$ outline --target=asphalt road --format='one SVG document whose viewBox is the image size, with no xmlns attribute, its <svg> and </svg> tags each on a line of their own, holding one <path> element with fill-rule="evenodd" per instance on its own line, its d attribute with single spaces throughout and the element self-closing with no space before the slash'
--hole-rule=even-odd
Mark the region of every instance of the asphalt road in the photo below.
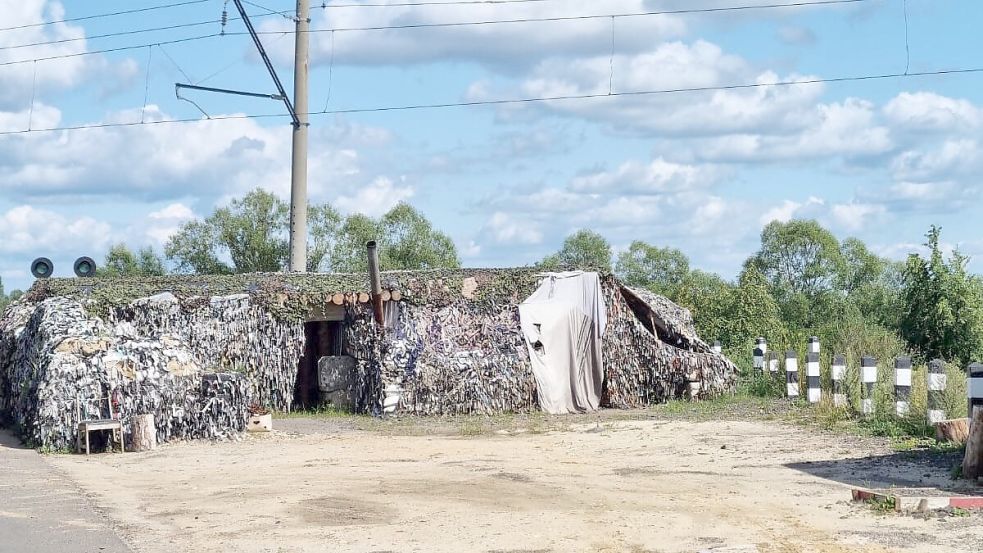
<svg viewBox="0 0 983 553">
<path fill-rule="evenodd" d="M 34 450 L 23 448 L 17 439 L 6 430 L 0 429 L 0 553 L 80 552 L 127 553 L 132 552 L 114 532 L 106 518 L 95 511 L 89 501 L 83 497 L 74 484 L 53 468 Z"/>
</svg>

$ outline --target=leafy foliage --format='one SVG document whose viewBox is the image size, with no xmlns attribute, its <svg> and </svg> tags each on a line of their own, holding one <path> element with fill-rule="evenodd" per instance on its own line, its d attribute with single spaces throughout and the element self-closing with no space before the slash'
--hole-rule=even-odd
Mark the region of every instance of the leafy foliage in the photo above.
<svg viewBox="0 0 983 553">
<path fill-rule="evenodd" d="M 917 254 L 910 255 L 904 270 L 903 311 L 900 322 L 900 333 L 912 348 L 927 358 L 940 358 L 964 363 L 976 359 L 983 353 L 983 284 L 978 277 L 968 274 L 966 270 L 968 259 L 956 250 L 946 262 L 940 247 L 941 228 L 933 226 L 927 234 L 928 240 L 926 244 L 930 251 L 927 259 Z"/>
<path fill-rule="evenodd" d="M 644 286 L 657 293 L 667 296 L 675 296 L 690 272 L 689 260 L 683 252 L 674 248 L 660 248 L 641 241 L 633 241 L 629 248 L 618 256 L 614 272 L 626 283 L 633 286 Z"/>
<path fill-rule="evenodd" d="M 592 269 L 606 272 L 611 270 L 612 249 L 609 243 L 603 236 L 590 230 L 582 229 L 567 237 L 559 251 L 544 258 L 538 265 L 541 269 L 553 271 L 568 269 Z"/>
<path fill-rule="evenodd" d="M 137 276 L 163 276 L 166 272 L 163 260 L 151 247 L 141 248 L 136 254 L 123 243 L 119 243 L 112 246 L 107 253 L 103 264 L 97 270 L 97 276 L 104 277 Z"/>
</svg>

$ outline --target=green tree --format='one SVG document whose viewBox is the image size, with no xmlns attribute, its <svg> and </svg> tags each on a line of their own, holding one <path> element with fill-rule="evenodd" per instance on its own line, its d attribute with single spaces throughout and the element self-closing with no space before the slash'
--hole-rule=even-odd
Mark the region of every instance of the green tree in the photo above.
<svg viewBox="0 0 983 553">
<path fill-rule="evenodd" d="M 823 292 L 835 289 L 842 279 L 845 268 L 845 262 L 839 243 L 833 234 L 813 220 L 793 220 L 786 223 L 774 221 L 764 228 L 761 235 L 761 248 L 754 258 L 758 268 L 771 285 L 777 296 L 800 294 L 811 297 Z"/>
<path fill-rule="evenodd" d="M 614 272 L 626 283 L 633 286 L 640 286 L 645 287 L 657 293 L 674 299 L 684 281 L 690 272 L 689 260 L 683 252 L 674 248 L 660 248 L 641 241 L 633 241 L 629 248 L 618 256 Z"/>
<path fill-rule="evenodd" d="M 307 268 L 309 272 L 330 271 L 331 253 L 338 240 L 342 223 L 342 216 L 330 204 L 311 205 L 308 211 L 308 225 L 309 229 L 307 261 Z"/>
<path fill-rule="evenodd" d="M 346 217 L 340 226 L 338 236 L 331 253 L 331 270 L 335 272 L 348 273 L 367 271 L 366 243 L 371 240 L 379 240 L 381 233 L 381 228 L 379 222 L 364 214 L 355 213 Z"/>
<path fill-rule="evenodd" d="M 677 290 L 676 296 L 672 299 L 680 305 L 690 310 L 698 333 L 701 337 L 711 342 L 715 340 L 724 340 L 728 334 L 729 322 L 734 301 L 735 287 L 717 274 L 705 272 L 700 270 L 692 270 L 684 279 Z"/>
<path fill-rule="evenodd" d="M 541 269 L 548 270 L 575 269 L 584 269 L 604 271 L 610 271 L 612 254 L 610 245 L 604 237 L 597 233 L 589 230 L 582 229 L 567 237 L 559 251 L 544 258 L 538 265 Z"/>
<path fill-rule="evenodd" d="M 784 336 L 785 330 L 782 324 L 777 303 L 770 292 L 767 280 L 754 263 L 747 263 L 739 278 L 738 285 L 732 296 L 733 300 L 725 345 L 735 348 L 754 343 L 753 339 L 758 336 L 769 337 Z"/>
<path fill-rule="evenodd" d="M 933 226 L 927 234 L 928 259 L 916 254 L 909 255 L 904 271 L 900 328 L 901 334 L 911 348 L 927 358 L 939 358 L 965 363 L 979 358 L 983 352 L 983 284 L 980 279 L 967 273 L 966 266 L 968 259 L 956 250 L 946 262 L 940 247 L 941 228 Z"/>
<path fill-rule="evenodd" d="M 381 233 L 380 240 L 381 256 L 380 263 L 384 270 L 411 269 L 415 270 L 459 267 L 460 263 L 454 243 L 449 236 L 433 228 L 432 224 L 418 211 L 408 204 L 401 202 L 384 215 L 380 222 Z"/>
<path fill-rule="evenodd" d="M 141 248 L 135 255 L 123 242 L 112 246 L 107 253 L 103 264 L 97 269 L 97 275 L 103 277 L 136 276 L 161 276 L 166 273 L 163 261 L 157 253 L 150 247 Z"/>
</svg>

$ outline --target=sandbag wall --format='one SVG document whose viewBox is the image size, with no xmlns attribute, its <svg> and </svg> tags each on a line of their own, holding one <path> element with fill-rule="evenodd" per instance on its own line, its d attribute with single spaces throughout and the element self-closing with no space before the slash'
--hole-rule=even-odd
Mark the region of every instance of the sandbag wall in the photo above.
<svg viewBox="0 0 983 553">
<path fill-rule="evenodd" d="M 0 323 L 0 418 L 32 446 L 51 449 L 70 449 L 75 446 L 78 422 L 83 419 L 108 417 L 108 400 L 128 430 L 130 417 L 137 414 L 154 414 L 160 442 L 181 438 L 213 438 L 226 436 L 244 429 L 253 386 L 243 374 L 213 374 L 179 333 L 140 335 L 134 325 L 125 323 L 108 324 L 88 314 L 80 303 L 71 299 L 55 297 L 36 304 L 21 304 Z"/>
</svg>

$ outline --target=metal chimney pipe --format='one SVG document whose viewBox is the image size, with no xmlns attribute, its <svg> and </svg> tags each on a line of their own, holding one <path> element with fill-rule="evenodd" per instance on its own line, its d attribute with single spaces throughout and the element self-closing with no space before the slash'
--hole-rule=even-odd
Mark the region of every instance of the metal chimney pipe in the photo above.
<svg viewBox="0 0 983 553">
<path fill-rule="evenodd" d="M 384 321 L 382 291 L 381 279 L 379 267 L 377 248 L 377 243 L 373 240 L 366 244 L 368 256 L 368 267 L 370 282 L 374 315 L 375 321 L 380 327 L 384 325 Z"/>
</svg>

